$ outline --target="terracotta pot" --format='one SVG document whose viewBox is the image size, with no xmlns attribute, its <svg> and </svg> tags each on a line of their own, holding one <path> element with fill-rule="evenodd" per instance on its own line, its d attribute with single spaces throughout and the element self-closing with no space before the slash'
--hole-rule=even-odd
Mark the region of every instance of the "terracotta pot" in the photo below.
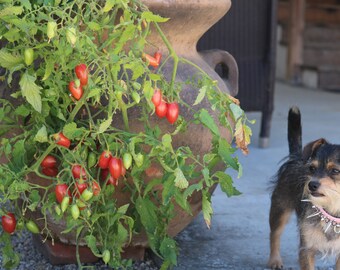
<svg viewBox="0 0 340 270">
<path fill-rule="evenodd" d="M 167 23 L 161 24 L 162 29 L 178 55 L 189 60 L 202 69 L 214 79 L 218 81 L 219 88 L 223 91 L 232 95 L 236 95 L 238 88 L 238 71 L 236 62 L 231 55 L 224 51 L 216 50 L 197 53 L 196 45 L 200 37 L 229 10 L 231 4 L 230 0 L 142 0 L 153 12 L 170 19 Z M 174 147 L 183 146 L 189 146 L 194 154 L 202 156 L 210 150 L 211 144 L 211 135 L 209 130 L 200 126 L 191 124 L 185 134 L 181 133 L 175 136 L 173 140 Z M 197 215 L 201 210 L 201 193 L 193 193 L 190 199 L 190 203 L 192 210 L 191 216 L 176 205 L 175 210 L 176 216 L 170 221 L 169 234 L 174 237 L 187 226 Z M 61 234 L 65 227 L 64 223 L 56 221 L 49 217 L 50 228 L 54 234 L 54 238 L 65 244 L 75 245 L 75 234 Z M 129 257 L 142 259 L 144 248 L 148 247 L 147 237 L 143 232 L 138 235 L 134 236 L 128 248 L 134 251 Z M 53 250 L 53 246 L 47 241 L 44 250 L 49 252 L 47 256 L 52 262 L 65 263 L 70 263 L 75 256 L 72 252 L 61 253 Z M 197 73 L 197 68 L 180 62 L 178 69 L 177 81 L 185 81 Z M 130 127 L 131 131 L 136 132 L 143 130 L 143 124 L 137 120 L 140 113 L 137 109 L 129 110 Z M 179 96 L 187 103 L 193 104 L 197 96 L 198 90 L 186 85 Z M 150 44 L 156 45 L 163 55 L 165 60 L 168 51 L 154 28 L 152 32 L 148 40 Z M 145 181 L 147 182 L 163 173 L 161 168 L 153 164 L 145 173 Z M 152 116 L 150 121 L 159 126 L 162 131 L 171 131 L 175 128 L 163 119 Z M 229 78 L 223 81 L 214 70 L 217 64 L 223 64 L 228 70 Z M 119 205 L 130 203 L 128 194 L 124 193 L 118 186 L 117 199 Z M 173 63 L 169 60 L 162 69 L 166 78 L 171 79 Z M 215 116 L 207 100 L 203 100 L 201 104 L 195 106 L 196 109 L 205 108 Z M 193 119 L 193 113 L 181 106 L 180 114 L 187 119 Z M 156 50 L 154 46 L 146 47 L 146 52 L 152 53 Z M 221 132 L 226 138 L 230 138 L 228 131 L 221 128 Z M 63 257 L 58 258 L 58 254 L 69 255 L 67 258 Z M 38 220 L 38 213 L 31 213 Z M 115 125 L 123 125 L 118 122 L 114 119 Z M 218 169 L 223 169 L 221 164 Z M 35 178 L 31 176 L 31 180 Z"/>
</svg>

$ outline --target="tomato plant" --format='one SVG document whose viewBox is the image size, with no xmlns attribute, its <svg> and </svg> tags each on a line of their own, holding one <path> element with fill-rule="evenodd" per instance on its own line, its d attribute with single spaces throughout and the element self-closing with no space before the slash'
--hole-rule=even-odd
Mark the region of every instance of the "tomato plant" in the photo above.
<svg viewBox="0 0 340 270">
<path fill-rule="evenodd" d="M 3 216 L 3 229 L 9 233 L 26 229 L 34 233 L 40 232 L 47 240 L 57 241 L 59 236 L 53 229 L 62 223 L 65 231 L 74 232 L 74 243 L 85 243 L 93 253 L 114 269 L 126 269 L 129 262 L 122 258 L 121 253 L 124 247 L 134 243 L 140 232 L 145 232 L 149 245 L 164 261 L 163 269 L 176 265 L 177 245 L 166 229 L 178 210 L 190 214 L 191 194 L 200 194 L 204 220 L 210 225 L 212 212 L 210 192 L 217 183 L 228 196 L 238 194 L 227 170 L 233 169 L 241 173 L 241 167 L 237 158 L 236 146 L 246 153 L 251 133 L 248 120 L 238 101 L 227 93 L 196 64 L 178 54 L 161 28 L 167 19 L 153 13 L 139 0 L 103 1 L 90 0 L 84 1 L 14 1 L 0 1 L 0 134 L 0 180 L 0 210 Z M 194 137 L 199 142 L 204 135 L 190 134 L 192 126 L 198 126 L 209 139 L 209 152 L 198 153 L 181 138 Z M 7 258 L 6 267 L 15 268 L 20 262 L 11 247 L 12 241 L 0 241 L 0 247 Z M 158 44 L 152 44 L 148 38 L 151 32 L 160 36 Z M 187 68 L 197 72 L 184 78 L 180 71 Z M 223 136 L 221 129 L 230 133 L 228 139 Z M 123 203 L 118 199 L 126 195 Z M 4 213 L 16 213 L 13 217 Z M 3 234 L 10 240 L 10 234 Z M 49 224 L 52 219 L 57 224 Z M 34 220 L 37 215 L 39 222 Z"/>
</svg>

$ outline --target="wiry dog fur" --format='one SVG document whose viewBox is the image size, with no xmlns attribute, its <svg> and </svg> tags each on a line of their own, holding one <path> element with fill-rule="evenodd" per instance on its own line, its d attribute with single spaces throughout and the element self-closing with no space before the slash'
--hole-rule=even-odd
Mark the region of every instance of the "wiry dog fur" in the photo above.
<svg viewBox="0 0 340 270">
<path fill-rule="evenodd" d="M 314 269 L 314 265 L 315 255 L 320 253 L 324 256 L 333 255 L 337 258 L 336 265 L 336 269 L 340 270 L 340 233 L 336 233 L 333 227 L 326 230 L 329 224 L 322 220 L 319 215 L 313 216 L 316 212 L 314 205 L 324 209 L 326 212 L 335 217 L 340 217 L 340 145 L 331 144 L 322 138 L 309 143 L 302 149 L 301 130 L 301 118 L 299 110 L 296 106 L 290 109 L 288 117 L 288 132 L 289 154 L 288 160 L 281 166 L 274 180 L 274 187 L 271 200 L 270 219 L 270 255 L 268 266 L 273 269 L 279 269 L 283 267 L 283 263 L 280 254 L 280 238 L 284 228 L 291 214 L 295 210 L 297 215 L 300 238 L 299 261 L 301 270 L 310 270 Z"/>
</svg>

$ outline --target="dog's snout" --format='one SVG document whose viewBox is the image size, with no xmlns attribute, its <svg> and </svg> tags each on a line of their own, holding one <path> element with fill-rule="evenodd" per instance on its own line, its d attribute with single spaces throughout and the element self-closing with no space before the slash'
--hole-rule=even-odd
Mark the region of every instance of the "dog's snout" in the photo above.
<svg viewBox="0 0 340 270">
<path fill-rule="evenodd" d="M 321 184 L 317 181 L 312 181 L 310 182 L 309 182 L 308 186 L 310 191 L 313 192 L 317 191 L 320 185 Z"/>
</svg>

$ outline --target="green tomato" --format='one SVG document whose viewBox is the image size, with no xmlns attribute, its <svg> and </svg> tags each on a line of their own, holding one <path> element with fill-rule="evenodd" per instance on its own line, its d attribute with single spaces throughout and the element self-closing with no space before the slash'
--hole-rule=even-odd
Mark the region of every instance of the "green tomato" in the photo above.
<svg viewBox="0 0 340 270">
<path fill-rule="evenodd" d="M 68 207 L 70 202 L 70 198 L 69 196 L 65 196 L 62 201 L 61 204 L 61 209 L 62 213 L 64 213 Z"/>
<path fill-rule="evenodd" d="M 49 21 L 47 24 L 47 35 L 49 39 L 49 40 L 53 38 L 53 36 L 54 38 L 57 32 L 57 23 L 53 21 Z"/>
<path fill-rule="evenodd" d="M 34 57 L 34 50 L 31 48 L 26 48 L 24 52 L 24 60 L 26 65 L 29 66 L 33 63 Z"/>
<path fill-rule="evenodd" d="M 106 249 L 106 251 L 105 249 L 102 255 L 103 262 L 106 264 L 108 264 L 108 263 L 110 260 L 110 251 Z"/>
<path fill-rule="evenodd" d="M 80 211 L 77 205 L 78 204 L 73 204 L 71 207 L 71 214 L 74 220 L 78 219 L 80 215 Z"/>
<path fill-rule="evenodd" d="M 143 165 L 144 159 L 144 155 L 140 153 L 138 153 L 138 154 L 134 156 L 134 160 L 135 160 L 137 166 L 140 167 Z"/>
<path fill-rule="evenodd" d="M 132 155 L 129 153 L 124 153 L 123 158 L 123 164 L 125 169 L 129 169 L 131 167 L 132 163 Z"/>
<path fill-rule="evenodd" d="M 88 168 L 91 168 L 96 165 L 97 161 L 97 158 L 95 153 L 91 152 L 88 155 L 87 162 Z"/>
<path fill-rule="evenodd" d="M 79 209 L 80 208 L 85 208 L 86 207 L 86 203 L 82 200 L 81 199 L 77 199 L 76 202 L 76 203 Z"/>
<path fill-rule="evenodd" d="M 82 192 L 81 196 L 82 198 L 85 202 L 90 200 L 93 196 L 93 192 L 91 190 L 87 189 L 86 189 Z"/>
<path fill-rule="evenodd" d="M 66 36 L 67 40 L 72 46 L 73 48 L 76 43 L 77 39 L 77 35 L 76 30 L 74 27 L 71 27 L 67 28 L 66 32 Z"/>
<path fill-rule="evenodd" d="M 55 209 L 55 211 L 58 216 L 62 215 L 61 214 L 61 209 L 58 204 L 57 206 L 56 204 Z"/>
<path fill-rule="evenodd" d="M 140 101 L 140 95 L 136 92 L 132 92 L 132 97 L 134 101 L 138 104 Z"/>
<path fill-rule="evenodd" d="M 30 232 L 34 234 L 38 234 L 40 231 L 39 227 L 36 225 L 37 224 L 30 220 L 26 223 L 26 227 Z"/>
</svg>

